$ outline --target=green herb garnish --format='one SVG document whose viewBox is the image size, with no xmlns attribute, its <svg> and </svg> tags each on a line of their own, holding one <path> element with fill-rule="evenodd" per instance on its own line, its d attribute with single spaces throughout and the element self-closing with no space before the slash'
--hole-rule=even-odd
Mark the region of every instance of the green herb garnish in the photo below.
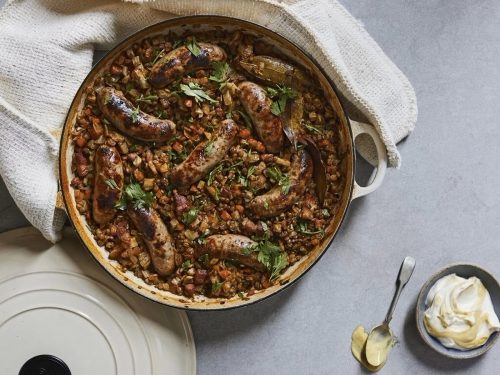
<svg viewBox="0 0 500 375">
<path fill-rule="evenodd" d="M 324 236 L 324 229 L 314 230 L 309 230 L 307 222 L 306 222 L 303 220 L 298 220 L 297 223 L 296 228 L 297 232 L 298 232 L 305 235 L 310 235 L 321 234 L 321 236 Z"/>
<path fill-rule="evenodd" d="M 198 261 L 202 264 L 206 266 L 206 264 L 207 266 L 209 261 L 209 257 L 208 253 L 206 253 L 202 255 L 198 258 Z"/>
<path fill-rule="evenodd" d="M 148 207 L 154 202 L 154 196 L 152 192 L 145 192 L 142 188 L 140 184 L 136 183 L 131 183 L 125 187 L 124 191 L 120 199 L 115 206 L 118 209 L 122 210 L 126 209 L 127 205 L 130 204 L 136 209 Z"/>
<path fill-rule="evenodd" d="M 187 259 L 187 260 L 183 262 L 181 266 L 184 271 L 188 270 L 192 265 L 191 260 Z"/>
<path fill-rule="evenodd" d="M 216 175 L 223 170 L 223 163 L 221 163 L 215 167 L 209 174 L 208 176 L 207 183 L 208 186 L 212 185 Z"/>
<path fill-rule="evenodd" d="M 138 105 L 130 114 L 130 117 L 133 123 L 137 123 L 139 121 L 139 117 L 140 109 Z"/>
<path fill-rule="evenodd" d="M 192 39 L 186 42 L 186 46 L 189 51 L 194 55 L 192 56 L 198 57 L 201 53 L 201 49 L 194 36 L 193 35 Z"/>
<path fill-rule="evenodd" d="M 283 173 L 281 170 L 276 167 L 271 167 L 266 169 L 266 172 L 269 177 L 273 180 L 280 186 L 281 186 L 282 192 L 287 195 L 291 187 L 291 182 L 287 173 Z"/>
<path fill-rule="evenodd" d="M 136 99 L 136 103 L 142 103 L 151 104 L 149 105 L 156 103 L 158 100 L 158 96 L 154 95 L 150 95 L 144 96 L 142 93 L 140 97 Z"/>
<path fill-rule="evenodd" d="M 119 188 L 116 183 L 114 179 L 107 179 L 106 181 L 105 179 L 105 184 L 109 187 L 114 190 L 119 190 Z"/>
<path fill-rule="evenodd" d="M 165 49 L 160 49 L 162 50 L 155 50 L 155 56 L 151 64 L 152 65 L 154 65 L 165 51 Z"/>
<path fill-rule="evenodd" d="M 214 146 L 215 138 L 215 137 L 211 139 L 205 144 L 204 150 L 205 154 L 210 154 L 212 151 Z"/>
<path fill-rule="evenodd" d="M 218 281 L 217 279 L 216 281 L 212 283 L 212 288 L 211 286 L 212 293 L 218 292 L 220 289 L 223 283 Z"/>
<path fill-rule="evenodd" d="M 183 213 L 181 219 L 183 223 L 187 225 L 192 223 L 196 218 L 197 217 L 200 210 L 199 208 L 194 207 Z"/>
<path fill-rule="evenodd" d="M 160 109 L 155 112 L 156 117 L 157 117 L 161 119 L 162 119 L 166 118 L 167 112 L 162 109 Z"/>
<path fill-rule="evenodd" d="M 309 123 L 305 123 L 304 126 L 309 130 L 316 133 L 321 134 L 322 134 L 323 130 Z"/>
<path fill-rule="evenodd" d="M 205 244 L 206 240 L 206 238 L 210 233 L 211 232 L 207 229 L 206 231 L 193 241 L 196 243 L 200 245 L 201 245 Z M 208 254 L 203 254 L 206 255 L 208 258 Z"/>
<path fill-rule="evenodd" d="M 270 107 L 271 112 L 276 116 L 280 116 L 285 110 L 288 99 L 293 99 L 297 96 L 297 92 L 291 88 L 287 86 L 283 85 L 276 85 L 276 88 L 268 87 L 267 91 L 269 95 L 273 100 L 273 101 Z"/>
<path fill-rule="evenodd" d="M 214 62 L 213 64 L 212 62 L 213 75 L 209 76 L 209 80 L 216 82 L 219 84 L 219 89 L 222 90 L 225 86 L 227 83 L 227 81 L 231 72 L 231 68 L 227 62 Z"/>
<path fill-rule="evenodd" d="M 197 84 L 189 81 L 188 85 L 184 84 L 180 84 L 180 88 L 183 93 L 187 96 L 194 97 L 195 101 L 198 103 L 205 101 L 209 101 L 211 103 L 217 103 L 217 100 L 212 99 L 209 95 L 205 93 L 201 87 Z"/>
<path fill-rule="evenodd" d="M 234 111 L 236 112 L 242 117 L 245 124 L 247 128 L 252 129 L 252 125 L 253 126 L 251 118 L 244 112 L 238 110 Z"/>
<path fill-rule="evenodd" d="M 270 273 L 270 279 L 272 280 L 277 277 L 282 270 L 288 265 L 288 257 L 286 252 L 282 251 L 279 245 L 275 244 L 268 240 L 264 240 L 257 243 L 258 244 L 243 249 L 242 254 L 245 255 L 249 255 L 255 252 L 257 253 L 257 260 L 265 266 Z"/>
<path fill-rule="evenodd" d="M 129 82 L 126 84 L 125 91 L 124 93 L 126 94 L 130 93 L 128 92 L 134 88 L 134 84 L 133 82 Z"/>
</svg>

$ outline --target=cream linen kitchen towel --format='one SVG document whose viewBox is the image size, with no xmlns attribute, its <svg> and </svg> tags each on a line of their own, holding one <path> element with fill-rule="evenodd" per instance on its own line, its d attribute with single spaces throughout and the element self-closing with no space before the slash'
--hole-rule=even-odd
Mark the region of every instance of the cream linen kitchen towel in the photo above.
<svg viewBox="0 0 500 375">
<path fill-rule="evenodd" d="M 401 158 L 395 145 L 412 130 L 416 122 L 417 110 L 414 91 L 407 79 L 387 57 L 356 20 L 335 0 L 285 0 L 281 1 L 261 0 L 165 0 L 122 3 L 118 1 L 15 0 L 7 2 L 0 15 L 0 173 L 10 193 L 25 216 L 49 240 L 55 242 L 60 238 L 60 231 L 65 219 L 65 213 L 56 207 L 58 136 L 71 101 L 80 84 L 91 68 L 94 49 L 107 49 L 129 34 L 143 27 L 177 15 L 208 14 L 228 15 L 259 23 L 281 33 L 306 50 L 319 62 L 333 79 L 344 96 L 376 128 L 387 148 L 390 166 L 399 167 Z"/>
</svg>

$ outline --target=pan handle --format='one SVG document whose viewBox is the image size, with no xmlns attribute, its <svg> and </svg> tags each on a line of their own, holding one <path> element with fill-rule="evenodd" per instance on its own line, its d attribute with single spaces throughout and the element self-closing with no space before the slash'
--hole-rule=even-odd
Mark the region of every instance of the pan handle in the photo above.
<svg viewBox="0 0 500 375">
<path fill-rule="evenodd" d="M 387 153 L 386 148 L 375 129 L 372 125 L 358 122 L 350 119 L 351 127 L 353 135 L 353 142 L 360 134 L 368 134 L 372 139 L 376 147 L 378 163 L 375 176 L 372 179 L 370 184 L 366 187 L 360 186 L 354 179 L 354 183 L 352 196 L 352 200 L 371 193 L 380 187 L 384 179 L 387 168 Z"/>
</svg>

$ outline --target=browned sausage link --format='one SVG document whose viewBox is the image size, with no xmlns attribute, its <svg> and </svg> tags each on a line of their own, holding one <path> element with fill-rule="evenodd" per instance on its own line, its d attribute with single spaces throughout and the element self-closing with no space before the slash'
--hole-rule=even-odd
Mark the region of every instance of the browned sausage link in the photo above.
<svg viewBox="0 0 500 375">
<path fill-rule="evenodd" d="M 175 269 L 175 256 L 176 252 L 174 247 L 173 240 L 165 224 L 156 211 L 151 208 L 133 208 L 129 207 L 127 212 L 136 228 L 141 232 L 150 254 L 153 266 L 157 273 L 161 276 L 169 276 Z"/>
<path fill-rule="evenodd" d="M 281 151 L 284 139 L 283 134 L 283 127 L 281 119 L 273 114 L 270 109 L 272 101 L 267 95 L 265 90 L 260 86 L 252 82 L 244 81 L 239 86 L 240 92 L 239 97 L 241 103 L 251 118 L 255 128 L 260 138 L 264 144 L 268 152 L 277 153 Z"/>
<path fill-rule="evenodd" d="M 197 257 L 207 253 L 211 258 L 227 259 L 234 260 L 242 264 L 253 268 L 261 272 L 265 271 L 265 266 L 257 260 L 255 251 L 248 255 L 244 255 L 244 250 L 249 247 L 255 246 L 257 243 L 246 236 L 233 234 L 227 234 L 225 235 L 213 235 L 206 238 L 205 244 L 196 251 Z"/>
<path fill-rule="evenodd" d="M 98 104 L 100 109 L 104 115 L 117 129 L 130 136 L 139 140 L 148 141 L 155 141 L 162 142 L 171 139 L 175 134 L 176 124 L 169 120 L 162 120 L 137 109 L 133 105 L 130 101 L 126 99 L 122 92 L 110 87 L 103 87 L 96 90 Z"/>
<path fill-rule="evenodd" d="M 203 142 L 197 145 L 193 151 L 189 155 L 182 163 L 173 168 L 171 175 L 171 181 L 174 185 L 186 187 L 200 180 L 216 166 L 226 155 L 236 141 L 238 132 L 238 127 L 231 118 L 222 122 L 218 130 L 212 140 Z"/>
<path fill-rule="evenodd" d="M 110 147 L 106 145 L 102 145 L 95 151 L 95 178 L 93 196 L 93 217 L 95 222 L 99 224 L 104 224 L 112 220 L 116 213 L 115 205 L 121 197 L 124 181 L 124 175 L 122 161 L 119 153 L 114 147 Z"/>
<path fill-rule="evenodd" d="M 198 56 L 192 54 L 187 47 L 183 46 L 173 50 L 156 62 L 152 68 L 149 80 L 154 87 L 160 88 L 164 87 L 179 77 L 191 71 L 208 67 L 210 63 L 225 61 L 227 56 L 224 50 L 217 45 L 206 43 L 199 43 L 200 48 L 200 52 Z"/>
<path fill-rule="evenodd" d="M 290 173 L 289 177 L 291 185 L 287 193 L 284 193 L 281 186 L 277 186 L 266 193 L 256 197 L 248 204 L 250 209 L 257 217 L 273 217 L 278 215 L 285 211 L 291 206 L 298 201 L 300 197 L 304 194 L 307 185 L 311 179 L 313 172 L 313 162 L 311 157 L 304 149 L 293 156 L 290 168 Z"/>
</svg>

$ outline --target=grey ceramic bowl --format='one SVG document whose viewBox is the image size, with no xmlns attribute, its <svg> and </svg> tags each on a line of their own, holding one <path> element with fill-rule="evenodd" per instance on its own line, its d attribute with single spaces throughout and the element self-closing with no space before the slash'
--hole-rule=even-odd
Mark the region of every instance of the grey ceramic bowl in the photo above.
<svg viewBox="0 0 500 375">
<path fill-rule="evenodd" d="M 500 335 L 498 331 L 492 334 L 486 343 L 479 348 L 463 351 L 448 348 L 444 346 L 427 332 L 423 319 L 426 308 L 425 301 L 429 291 L 438 279 L 454 273 L 461 277 L 468 278 L 474 276 L 480 279 L 488 291 L 490 295 L 497 316 L 500 312 L 500 286 L 497 280 L 490 273 L 478 266 L 470 264 L 453 264 L 444 268 L 432 276 L 423 286 L 418 297 L 416 309 L 416 320 L 418 331 L 425 342 L 433 349 L 439 353 L 450 358 L 459 359 L 467 359 L 477 357 L 483 354 L 491 348 L 492 348 Z"/>
</svg>

